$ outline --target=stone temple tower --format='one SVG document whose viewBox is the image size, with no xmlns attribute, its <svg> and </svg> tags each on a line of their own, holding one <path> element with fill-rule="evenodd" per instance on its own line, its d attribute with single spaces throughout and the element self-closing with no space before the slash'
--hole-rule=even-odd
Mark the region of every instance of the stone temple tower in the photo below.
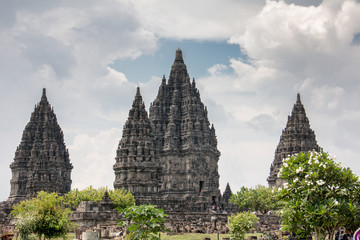
<svg viewBox="0 0 360 240">
<path fill-rule="evenodd" d="M 292 155 L 297 153 L 310 151 L 312 150 L 319 151 L 323 150 L 317 145 L 316 137 L 314 131 L 310 128 L 310 124 L 305 112 L 305 109 L 302 103 L 301 104 L 300 94 L 297 94 L 297 100 L 288 119 L 285 129 L 282 132 L 279 143 L 276 149 L 275 154 L 274 160 L 270 168 L 270 174 L 267 180 L 270 187 L 277 187 L 283 184 L 284 181 L 280 178 L 276 177 L 282 165 L 282 160 L 288 156 L 288 155 Z"/>
<path fill-rule="evenodd" d="M 123 137 L 120 142 L 114 167 L 116 178 L 114 184 L 115 188 L 123 187 L 129 189 L 135 196 L 148 196 L 153 193 L 151 200 L 145 202 L 155 204 L 165 209 L 181 209 L 188 208 L 192 211 L 206 211 L 214 203 L 219 204 L 221 196 L 219 188 L 218 162 L 220 154 L 217 148 L 217 141 L 214 127 L 210 126 L 206 108 L 202 102 L 194 80 L 191 83 L 182 55 L 182 51 L 178 48 L 168 81 L 164 75 L 156 98 L 150 107 L 150 113 L 148 118 L 138 90 L 133 106 L 129 114 L 129 118 L 124 127 Z"/>
<path fill-rule="evenodd" d="M 20 144 L 17 148 L 14 160 L 10 167 L 12 171 L 11 190 L 8 201 L 19 201 L 23 200 L 27 197 L 31 197 L 36 196 L 37 192 L 43 190 L 49 192 L 56 192 L 60 194 L 64 194 L 71 190 L 71 176 L 72 164 L 70 163 L 69 154 L 64 142 L 63 133 L 58 123 L 54 112 L 46 97 L 46 91 L 44 88 L 41 100 L 35 107 L 34 112 L 31 114 L 30 121 L 25 127 Z"/>
<path fill-rule="evenodd" d="M 115 177 L 114 188 L 120 189 L 121 188 L 132 192 L 136 200 L 143 197 L 157 197 L 161 186 L 160 176 L 161 172 L 158 156 L 156 155 L 155 146 L 155 141 L 152 129 L 139 88 L 138 86 L 137 91 L 132 107 L 129 112 L 129 116 L 124 126 L 122 138 L 119 144 L 116 156 L 116 162 L 113 168 L 115 172 Z"/>
<path fill-rule="evenodd" d="M 218 201 L 220 196 L 219 185 L 218 162 L 220 154 L 217 148 L 217 141 L 214 127 L 209 125 L 207 110 L 201 100 L 199 92 L 196 87 L 195 80 L 191 82 L 187 71 L 187 68 L 183 60 L 182 51 L 178 48 L 167 83 L 164 76 L 156 98 L 150 107 L 150 118 L 154 131 L 157 152 L 159 153 L 161 165 L 163 168 L 163 181 L 161 190 L 161 194 L 167 198 L 178 198 L 194 202 L 194 204 L 202 208 L 214 201 Z"/>
</svg>

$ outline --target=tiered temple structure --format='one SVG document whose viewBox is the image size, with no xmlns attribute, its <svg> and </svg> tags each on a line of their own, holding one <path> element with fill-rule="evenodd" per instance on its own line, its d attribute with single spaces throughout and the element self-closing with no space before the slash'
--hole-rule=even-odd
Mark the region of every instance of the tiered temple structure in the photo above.
<svg viewBox="0 0 360 240">
<path fill-rule="evenodd" d="M 227 183 L 225 190 L 223 194 L 223 202 L 226 204 L 228 204 L 231 197 L 233 193 L 232 193 L 229 183 Z"/>
<path fill-rule="evenodd" d="M 221 196 L 219 189 L 218 161 L 220 154 L 217 148 L 217 141 L 214 127 L 208 122 L 207 110 L 202 102 L 194 80 L 191 82 L 180 49 L 177 49 L 174 63 L 173 63 L 168 81 L 163 77 L 157 96 L 150 108 L 150 117 L 148 118 L 138 89 L 133 106 L 130 111 L 128 120 L 124 127 L 124 132 L 117 151 L 116 162 L 114 166 L 115 176 L 114 188 L 124 187 L 132 192 L 139 202 L 146 202 L 155 203 L 166 209 L 191 208 L 192 211 L 206 211 L 213 202 L 219 203 Z M 171 202 L 175 203 L 165 206 L 165 202 Z"/>
<path fill-rule="evenodd" d="M 301 104 L 300 94 L 297 94 L 297 100 L 288 119 L 285 129 L 282 132 L 279 143 L 276 149 L 275 154 L 274 160 L 270 168 L 270 174 L 267 180 L 270 187 L 276 187 L 281 186 L 285 181 L 277 176 L 277 175 L 282 165 L 282 160 L 288 156 L 291 155 L 302 152 L 313 151 L 311 150 L 319 151 L 323 150 L 317 145 L 316 137 L 314 131 L 310 128 L 310 124 L 308 119 L 306 115 L 305 109 L 302 103 Z"/>
<path fill-rule="evenodd" d="M 36 196 L 37 192 L 43 190 L 49 192 L 56 192 L 61 195 L 70 191 L 71 185 L 71 176 L 72 164 L 70 163 L 69 154 L 64 142 L 64 138 L 63 133 L 58 123 L 54 112 L 46 97 L 46 91 L 44 88 L 41 100 L 35 107 L 34 111 L 31 115 L 30 121 L 26 126 L 23 132 L 21 142 L 16 151 L 14 160 L 10 167 L 12 171 L 11 190 L 8 201 L 13 202 L 17 202 L 23 200 L 28 197 Z"/>
<path fill-rule="evenodd" d="M 116 176 L 115 178 L 114 187 L 119 189 L 123 188 L 132 192 L 135 197 L 151 197 L 158 194 L 161 184 L 160 180 L 161 170 L 158 156 L 156 154 L 155 145 L 155 141 L 150 121 L 147 114 L 143 100 L 138 86 L 134 102 L 130 111 L 128 119 L 124 125 L 122 138 L 119 144 L 116 156 L 116 163 L 114 166 Z"/>
</svg>

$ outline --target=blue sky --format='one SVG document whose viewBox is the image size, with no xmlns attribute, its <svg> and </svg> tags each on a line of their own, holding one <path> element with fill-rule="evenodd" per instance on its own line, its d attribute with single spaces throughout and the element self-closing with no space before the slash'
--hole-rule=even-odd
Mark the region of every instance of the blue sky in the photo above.
<svg viewBox="0 0 360 240">
<path fill-rule="evenodd" d="M 318 143 L 323 149 L 337 156 L 338 161 L 360 174 L 360 139 L 360 94 L 360 46 L 358 42 L 360 31 L 360 2 L 355 0 L 319 0 L 315 1 L 305 0 L 197 0 L 170 1 L 164 0 L 90 0 L 86 1 L 68 0 L 51 1 L 39 0 L 30 2 L 22 0 L 18 1 L 0 1 L 0 102 L 0 146 L 0 182 L 0 200 L 5 200 L 9 195 L 11 174 L 10 165 L 24 129 L 36 104 L 40 101 L 42 88 L 46 86 L 48 99 L 53 107 L 63 132 L 73 166 L 72 179 L 74 188 L 112 186 L 115 177 L 112 169 L 117 147 L 122 135 L 122 130 L 139 84 L 147 109 L 156 96 L 163 74 L 168 78 L 177 48 L 181 48 L 191 78 L 195 78 L 203 102 L 208 109 L 209 120 L 215 127 L 221 156 L 219 162 L 220 186 L 222 192 L 228 181 L 233 191 L 237 191 L 242 186 L 267 185 L 266 180 L 282 130 L 299 92 Z"/>
<path fill-rule="evenodd" d="M 184 56 L 188 60 L 186 61 L 189 74 L 195 78 L 208 75 L 207 69 L 216 64 L 221 64 L 228 65 L 230 58 L 237 58 L 241 57 L 246 59 L 246 55 L 241 55 L 239 46 L 234 44 L 230 44 L 225 41 L 207 41 L 185 40 L 159 39 L 158 46 L 158 50 L 154 53 L 143 55 L 133 60 L 129 59 L 117 60 L 109 66 L 124 73 L 129 81 L 136 83 L 142 82 L 145 80 L 163 73 L 167 78 L 170 72 L 171 65 L 174 59 L 174 50 L 181 48 Z"/>
</svg>

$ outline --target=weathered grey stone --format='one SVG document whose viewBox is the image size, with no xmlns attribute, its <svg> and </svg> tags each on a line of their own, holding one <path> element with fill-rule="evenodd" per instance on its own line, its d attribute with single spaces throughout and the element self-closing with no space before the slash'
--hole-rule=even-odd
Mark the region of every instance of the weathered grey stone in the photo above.
<svg viewBox="0 0 360 240">
<path fill-rule="evenodd" d="M 159 190 L 161 186 L 161 171 L 159 157 L 156 153 L 155 144 L 155 140 L 151 124 L 146 111 L 139 88 L 137 88 L 137 92 L 132 107 L 129 112 L 129 116 L 124 126 L 122 138 L 119 144 L 116 156 L 116 162 L 114 166 L 115 176 L 114 188 L 120 189 L 123 188 L 130 191 L 138 202 L 140 198 L 155 198 L 159 196 Z"/>
<path fill-rule="evenodd" d="M 100 240 L 100 236 L 99 232 L 83 232 L 82 235 L 82 240 Z"/>
<path fill-rule="evenodd" d="M 56 192 L 61 195 L 70 191 L 71 185 L 71 174 L 72 166 L 69 158 L 69 154 L 64 142 L 63 133 L 58 123 L 54 112 L 46 97 L 46 91 L 44 88 L 41 100 L 35 107 L 34 111 L 31 115 L 30 121 L 26 126 L 23 132 L 21 142 L 16 151 L 14 160 L 10 167 L 12 171 L 11 188 L 10 196 L 8 200 L 17 202 L 23 200 L 28 197 L 32 197 L 36 196 L 37 192 L 43 190 L 49 192 Z"/>
<path fill-rule="evenodd" d="M 154 204 L 168 211 L 186 211 L 203 212 L 208 210 L 212 203 L 220 205 L 221 195 L 219 189 L 218 161 L 220 153 L 217 149 L 217 143 L 214 127 L 208 122 L 207 110 L 202 102 L 194 80 L 191 83 L 180 49 L 177 49 L 174 63 L 173 63 L 168 81 L 163 77 L 162 83 L 159 88 L 158 95 L 150 107 L 150 115 L 149 119 L 138 88 L 132 108 L 129 113 L 129 118 L 125 124 L 122 138 L 117 151 L 116 162 L 114 166 L 115 176 L 114 188 L 126 188 L 135 196 L 137 203 L 149 203 Z"/>
<path fill-rule="evenodd" d="M 314 150 L 317 151 L 321 151 L 321 148 L 317 145 L 316 137 L 314 131 L 310 128 L 310 124 L 305 112 L 305 109 L 302 103 L 301 104 L 300 94 L 297 94 L 297 100 L 288 119 L 285 129 L 282 132 L 279 143 L 276 149 L 275 154 L 274 160 L 270 168 L 270 174 L 267 180 L 270 187 L 277 187 L 283 184 L 284 181 L 280 178 L 277 175 L 282 165 L 282 160 L 288 156 L 292 155 L 297 153 L 310 151 Z"/>
</svg>

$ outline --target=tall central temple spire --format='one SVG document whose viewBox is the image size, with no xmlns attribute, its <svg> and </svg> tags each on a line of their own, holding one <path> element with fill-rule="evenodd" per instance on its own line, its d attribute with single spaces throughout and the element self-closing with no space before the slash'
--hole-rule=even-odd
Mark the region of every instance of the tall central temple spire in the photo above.
<svg viewBox="0 0 360 240">
<path fill-rule="evenodd" d="M 206 108 L 202 102 L 194 80 L 191 82 L 182 54 L 181 50 L 177 49 L 168 82 L 164 75 L 156 98 L 150 107 L 149 117 L 154 141 L 147 140 L 149 146 L 153 146 L 156 154 L 153 158 L 155 166 L 161 166 L 161 174 L 154 174 L 161 177 L 158 181 L 162 185 L 158 190 L 158 197 L 166 202 L 170 199 L 181 202 L 186 205 L 191 203 L 191 207 L 196 208 L 201 211 L 207 209 L 208 205 L 214 202 L 220 202 L 218 163 L 220 153 L 217 148 L 217 141 L 214 127 L 210 126 Z M 117 157 L 117 162 L 114 167 L 116 178 L 114 185 L 116 189 L 132 181 L 129 175 L 133 176 L 132 170 L 120 164 L 122 157 Z M 120 145 L 126 145 L 130 136 L 124 135 L 128 130 L 132 110 L 130 110 L 128 122 L 124 125 L 124 134 L 119 146 L 118 155 L 122 152 Z M 135 196 L 148 195 L 138 188 L 133 188 L 132 192 Z M 146 172 L 138 162 L 136 169 L 141 172 L 145 178 Z M 146 187 L 152 191 L 156 186 Z M 140 120 L 132 120 L 138 124 Z M 147 178 L 149 182 L 152 178 Z M 132 138 L 136 137 L 133 133 Z M 144 184 L 137 185 L 145 186 Z"/>
</svg>

